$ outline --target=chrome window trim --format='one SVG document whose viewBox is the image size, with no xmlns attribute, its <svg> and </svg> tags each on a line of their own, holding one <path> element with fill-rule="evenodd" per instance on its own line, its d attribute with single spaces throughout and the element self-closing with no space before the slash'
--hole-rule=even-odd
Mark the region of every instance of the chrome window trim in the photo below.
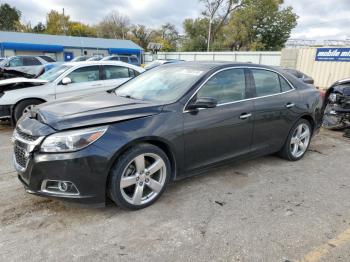
<svg viewBox="0 0 350 262">
<path fill-rule="evenodd" d="M 246 66 L 242 66 L 240 67 L 229 67 L 221 69 L 215 72 L 208 77 L 197 89 L 191 96 L 187 102 L 186 103 L 183 109 L 183 113 L 187 113 L 192 111 L 190 110 L 186 110 L 187 105 L 188 105 L 191 100 L 206 83 L 214 76 L 218 73 L 219 73 L 226 70 L 235 69 L 255 69 L 269 71 L 273 72 L 282 77 L 283 77 L 283 79 L 287 81 L 291 88 L 290 90 L 274 94 L 269 95 L 250 98 L 229 102 L 218 104 L 217 107 L 218 107 L 231 104 L 238 103 L 246 101 L 254 100 L 263 98 L 275 96 L 291 92 L 296 90 L 296 89 L 287 78 L 277 71 L 272 69 L 266 68 L 256 67 Z M 203 109 L 198 109 L 200 110 L 207 109 L 205 108 L 201 108 Z"/>
</svg>

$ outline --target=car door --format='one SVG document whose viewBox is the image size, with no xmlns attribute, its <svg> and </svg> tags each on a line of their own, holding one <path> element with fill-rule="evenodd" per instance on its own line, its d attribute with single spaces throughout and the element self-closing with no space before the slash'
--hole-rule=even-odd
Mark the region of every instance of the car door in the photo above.
<svg viewBox="0 0 350 262">
<path fill-rule="evenodd" d="M 68 73 L 65 77 L 70 79 L 72 83 L 66 84 L 67 85 L 62 84 L 62 78 L 59 82 L 56 87 L 56 99 L 86 94 L 104 90 L 105 87 L 100 75 L 100 66 L 95 65 L 91 66 L 83 66 L 73 70 L 72 72 Z"/>
<path fill-rule="evenodd" d="M 184 111 L 184 136 L 185 160 L 186 170 L 189 171 L 241 155 L 243 155 L 249 152 L 252 138 L 253 122 L 251 116 L 253 109 L 253 102 L 247 99 L 245 69 L 234 69 L 230 68 L 219 72 L 212 76 L 199 90 L 189 103 L 199 98 L 204 97 L 215 98 L 218 103 L 215 108 L 211 108 L 193 111 L 187 110 Z"/>
<path fill-rule="evenodd" d="M 253 151 L 274 151 L 278 150 L 282 147 L 289 132 L 298 115 L 299 94 L 288 82 L 281 74 L 273 71 L 262 69 L 250 69 L 249 73 L 252 79 L 251 83 L 255 93 L 254 106 L 254 128 L 252 148 Z"/>
<path fill-rule="evenodd" d="M 23 59 L 23 71 L 28 74 L 37 75 L 43 70 L 43 66 L 41 62 L 35 57 L 29 56 L 24 56 Z"/>
<path fill-rule="evenodd" d="M 130 79 L 132 74 L 130 69 L 128 67 L 109 65 L 105 65 L 101 68 L 103 68 L 103 72 L 104 86 L 108 89 L 116 87 L 129 80 Z"/>
</svg>

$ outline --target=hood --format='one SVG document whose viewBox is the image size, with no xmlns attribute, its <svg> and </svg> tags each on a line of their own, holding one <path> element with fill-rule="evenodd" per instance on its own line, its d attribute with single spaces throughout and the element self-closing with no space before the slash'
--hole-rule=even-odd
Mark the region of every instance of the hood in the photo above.
<svg viewBox="0 0 350 262">
<path fill-rule="evenodd" d="M 35 108 L 31 113 L 37 120 L 52 127 L 57 130 L 62 130 L 80 127 L 111 123 L 116 122 L 154 115 L 160 113 L 162 109 L 162 105 L 146 101 L 131 99 L 117 96 L 113 93 L 103 92 L 102 92 L 89 95 L 71 98 L 43 104 Z"/>
<path fill-rule="evenodd" d="M 46 84 L 49 81 L 38 79 L 32 79 L 21 77 L 17 77 L 19 78 L 13 78 L 2 80 L 0 80 L 0 92 L 4 92 L 5 91 L 19 89 L 34 86 Z"/>
<path fill-rule="evenodd" d="M 5 79 L 19 77 L 33 78 L 37 75 L 33 74 L 30 74 L 17 70 L 12 69 L 0 68 L 0 79 Z"/>
</svg>

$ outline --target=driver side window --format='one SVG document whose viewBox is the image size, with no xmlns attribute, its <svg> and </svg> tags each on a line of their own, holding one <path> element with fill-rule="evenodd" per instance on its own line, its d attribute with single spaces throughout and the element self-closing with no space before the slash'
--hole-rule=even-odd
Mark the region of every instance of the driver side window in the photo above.
<svg viewBox="0 0 350 262">
<path fill-rule="evenodd" d="M 244 69 L 229 69 L 218 73 L 211 77 L 197 93 L 197 98 L 207 97 L 216 99 L 218 104 L 233 102 L 245 99 L 246 98 L 245 91 L 245 78 Z"/>
<path fill-rule="evenodd" d="M 69 77 L 71 79 L 72 83 L 80 83 L 87 82 L 96 81 L 100 80 L 99 71 L 99 66 L 87 66 L 89 67 L 85 67 L 79 68 L 75 70 L 68 75 L 66 76 Z"/>
</svg>

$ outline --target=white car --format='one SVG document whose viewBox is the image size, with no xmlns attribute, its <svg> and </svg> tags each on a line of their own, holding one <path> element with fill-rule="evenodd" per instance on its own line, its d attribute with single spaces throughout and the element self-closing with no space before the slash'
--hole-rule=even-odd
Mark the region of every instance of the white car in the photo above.
<svg viewBox="0 0 350 262">
<path fill-rule="evenodd" d="M 0 81 L 0 119 L 11 119 L 15 122 L 25 113 L 34 106 L 45 102 L 52 101 L 57 99 L 71 97 L 101 91 L 105 91 L 116 87 L 143 72 L 143 68 L 122 62 L 110 61 L 93 61 L 89 62 L 85 62 L 65 63 L 48 71 L 36 79 L 18 78 L 7 79 Z"/>
<path fill-rule="evenodd" d="M 35 76 L 41 73 L 45 64 L 57 62 L 50 57 L 45 55 L 41 55 L 35 56 L 23 55 L 25 56 L 14 56 L 7 58 L 3 59 L 0 63 L 0 68 L 4 68 L 8 70 L 14 70 L 18 71 Z"/>
</svg>

